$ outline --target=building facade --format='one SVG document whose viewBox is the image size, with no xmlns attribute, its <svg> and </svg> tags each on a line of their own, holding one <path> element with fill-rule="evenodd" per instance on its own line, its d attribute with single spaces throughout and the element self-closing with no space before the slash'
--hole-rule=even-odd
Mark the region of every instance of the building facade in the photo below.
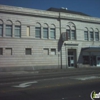
<svg viewBox="0 0 100 100">
<path fill-rule="evenodd" d="M 7 70 L 28 70 L 47 69 L 51 69 L 56 68 L 63 69 L 68 68 L 89 67 L 93 67 L 91 66 L 99 67 L 100 65 L 100 18 L 96 18 L 83 14 L 77 12 L 65 11 L 66 9 L 55 11 L 48 11 L 32 9 L 19 7 L 0 5 L 0 71 Z"/>
</svg>

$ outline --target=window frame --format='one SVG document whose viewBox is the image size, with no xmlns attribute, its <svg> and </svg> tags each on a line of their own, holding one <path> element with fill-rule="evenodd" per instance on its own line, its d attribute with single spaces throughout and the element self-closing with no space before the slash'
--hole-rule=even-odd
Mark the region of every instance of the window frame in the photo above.
<svg viewBox="0 0 100 100">
<path fill-rule="evenodd" d="M 45 28 L 44 26 L 43 31 L 43 37 L 44 39 L 48 39 L 48 35 L 49 37 L 48 32 L 48 28 Z"/>
<path fill-rule="evenodd" d="M 84 40 L 88 41 L 89 40 L 88 37 L 88 31 L 84 31 Z"/>
<path fill-rule="evenodd" d="M 5 36 L 8 37 L 12 37 L 12 25 L 7 25 L 9 24 L 6 25 Z M 10 35 L 7 34 L 7 30 L 10 30 Z M 10 27 L 9 28 L 9 26 L 10 26 Z"/>
<path fill-rule="evenodd" d="M 0 55 L 3 55 L 3 48 L 0 47 L 0 52 L 1 50 Z"/>
<path fill-rule="evenodd" d="M 71 40 L 76 40 L 76 31 L 75 30 L 71 30 Z M 74 38 L 73 35 L 72 34 L 74 34 Z"/>
<path fill-rule="evenodd" d="M 0 24 L 0 33 L 1 31 L 0 37 L 4 36 L 3 35 L 3 24 Z"/>
<path fill-rule="evenodd" d="M 49 48 L 43 48 L 43 54 L 45 54 L 45 55 L 49 55 Z M 44 50 L 47 50 L 48 53 L 46 54 L 44 53 Z"/>
<path fill-rule="evenodd" d="M 51 48 L 51 50 L 50 55 L 56 55 L 56 49 L 55 48 Z M 53 49 L 55 53 L 53 54 L 52 51 Z"/>
<path fill-rule="evenodd" d="M 66 29 L 66 31 L 68 35 L 67 34 L 68 38 L 69 41 L 71 38 L 70 29 Z M 66 37 L 66 38 L 67 38 L 67 37 Z"/>
<path fill-rule="evenodd" d="M 41 37 L 41 27 L 35 27 L 35 39 L 36 38 L 40 39 Z M 38 36 L 36 33 L 39 32 Z"/>
<path fill-rule="evenodd" d="M 19 38 L 21 37 L 21 26 L 19 25 L 15 25 L 14 30 L 14 37 Z M 16 32 L 17 30 L 17 34 L 16 36 Z M 19 35 L 18 33 L 19 30 Z"/>
<path fill-rule="evenodd" d="M 99 32 L 95 32 L 95 41 L 99 41 Z"/>
<path fill-rule="evenodd" d="M 25 48 L 25 55 L 32 55 L 32 49 L 30 48 Z M 28 51 L 27 52 L 27 50 L 28 50 Z"/>
<path fill-rule="evenodd" d="M 92 31 L 90 31 L 90 41 L 94 41 L 94 32 Z M 91 37 L 92 37 L 92 38 L 91 39 Z"/>
<path fill-rule="evenodd" d="M 5 53 L 8 55 L 6 56 L 11 55 L 12 55 L 12 48 L 5 48 Z M 11 54 L 7 54 L 6 51 L 7 50 L 11 50 Z"/>
<path fill-rule="evenodd" d="M 54 28 L 50 28 L 50 34 L 50 39 L 56 39 L 56 29 Z M 53 32 L 53 35 L 51 35 L 52 34 Z"/>
</svg>

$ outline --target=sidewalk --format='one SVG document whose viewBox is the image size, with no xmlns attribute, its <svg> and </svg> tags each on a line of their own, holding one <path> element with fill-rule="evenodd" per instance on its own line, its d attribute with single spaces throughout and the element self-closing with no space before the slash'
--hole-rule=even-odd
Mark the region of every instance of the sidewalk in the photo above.
<svg viewBox="0 0 100 100">
<path fill-rule="evenodd" d="M 50 74 L 54 74 L 58 73 L 56 74 L 60 73 L 58 74 L 63 73 L 69 74 L 78 73 L 100 73 L 100 68 L 95 68 L 97 67 L 93 68 L 74 68 L 60 69 L 48 69 L 40 70 L 26 71 L 18 71 L 4 72 L 0 72 L 0 77 L 5 76 L 21 76 L 19 75 L 23 76 L 26 75 L 24 76 L 29 75 L 38 75 L 47 74 L 45 75 Z"/>
</svg>

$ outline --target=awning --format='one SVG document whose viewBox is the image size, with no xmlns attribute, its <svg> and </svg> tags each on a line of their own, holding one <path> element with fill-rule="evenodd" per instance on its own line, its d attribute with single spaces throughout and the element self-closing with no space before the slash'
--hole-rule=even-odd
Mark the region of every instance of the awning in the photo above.
<svg viewBox="0 0 100 100">
<path fill-rule="evenodd" d="M 100 51 L 100 47 L 98 46 L 90 46 L 92 47 L 88 47 L 82 48 L 82 51 Z"/>
</svg>

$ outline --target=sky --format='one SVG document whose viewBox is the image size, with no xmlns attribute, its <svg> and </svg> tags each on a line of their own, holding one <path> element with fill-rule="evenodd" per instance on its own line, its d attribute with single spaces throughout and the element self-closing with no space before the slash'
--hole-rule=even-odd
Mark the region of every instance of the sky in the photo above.
<svg viewBox="0 0 100 100">
<path fill-rule="evenodd" d="M 51 7 L 58 8 L 59 8 L 63 7 L 68 9 L 69 10 L 80 12 L 82 12 L 89 15 L 95 17 L 99 17 L 100 19 L 100 0 L 0 0 L 0 4 L 2 5 L 6 5 L 15 6 L 29 8 L 37 9 L 46 10 Z"/>
</svg>

